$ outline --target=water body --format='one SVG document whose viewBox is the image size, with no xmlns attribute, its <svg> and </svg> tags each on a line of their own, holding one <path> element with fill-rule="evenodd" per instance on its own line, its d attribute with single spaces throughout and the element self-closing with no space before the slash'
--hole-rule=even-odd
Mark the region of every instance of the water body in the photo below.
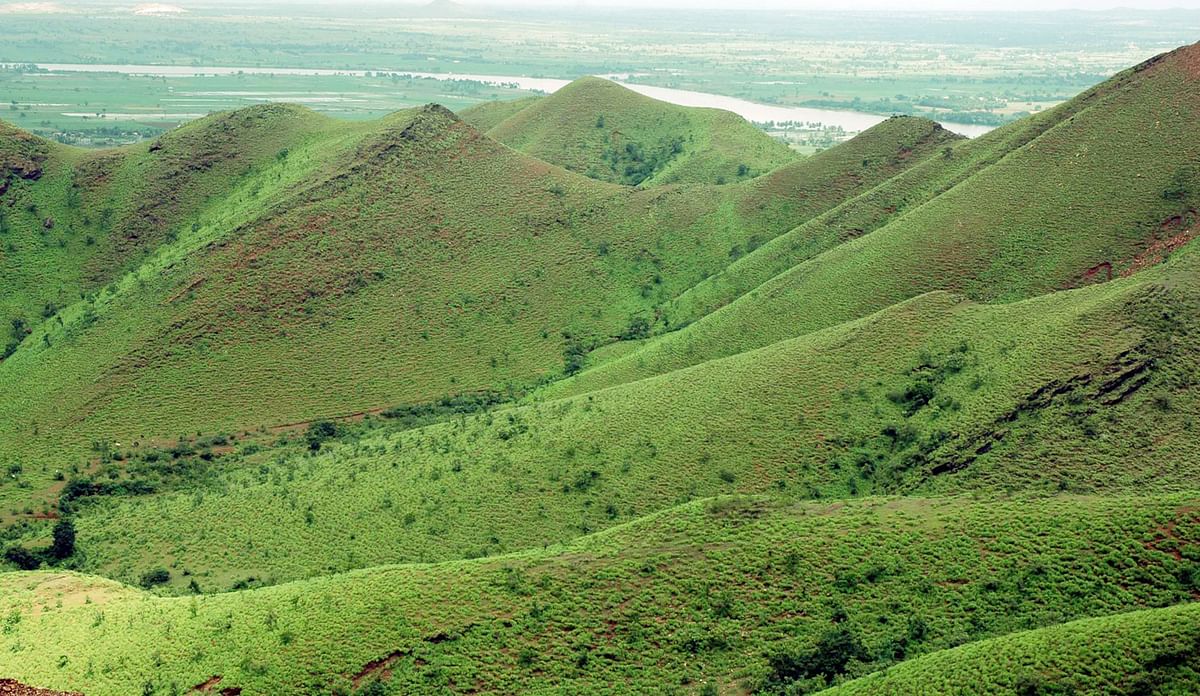
<svg viewBox="0 0 1200 696">
<path fill-rule="evenodd" d="M 334 70 L 330 69 L 172 66 L 38 63 L 38 67 L 52 72 L 99 72 L 162 77 L 183 77 L 246 74 L 333 76 L 339 75 L 360 76 L 381 72 L 422 78 L 471 80 L 498 85 L 514 85 L 521 89 L 552 93 L 570 82 L 564 79 L 449 73 L 435 73 L 393 70 Z M 757 123 L 790 121 L 806 123 L 820 123 L 826 126 L 838 126 L 849 132 L 860 132 L 884 120 L 883 116 L 853 111 L 771 105 L 725 96 L 693 91 L 643 85 L 621 81 L 623 85 L 638 93 L 676 105 L 725 109 Z M 990 126 L 942 122 L 943 127 L 971 138 L 994 129 Z M 618 79 L 626 76 L 615 76 L 605 76 Z"/>
</svg>

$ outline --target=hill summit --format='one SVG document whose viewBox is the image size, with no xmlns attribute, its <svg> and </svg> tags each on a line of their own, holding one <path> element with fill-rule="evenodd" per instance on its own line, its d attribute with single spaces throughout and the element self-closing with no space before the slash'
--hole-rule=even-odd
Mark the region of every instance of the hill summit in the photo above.
<svg viewBox="0 0 1200 696">
<path fill-rule="evenodd" d="M 721 110 L 678 106 L 643 96 L 608 79 L 584 76 L 545 98 L 533 102 L 489 129 L 488 135 L 522 152 L 603 181 L 642 186 L 669 183 L 731 183 L 752 178 L 797 159 L 785 144 L 773 139 L 736 114 Z"/>
</svg>

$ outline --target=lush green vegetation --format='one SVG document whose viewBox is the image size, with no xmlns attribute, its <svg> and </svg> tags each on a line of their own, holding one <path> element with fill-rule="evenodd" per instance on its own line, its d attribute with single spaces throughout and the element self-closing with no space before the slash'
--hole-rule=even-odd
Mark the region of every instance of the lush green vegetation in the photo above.
<svg viewBox="0 0 1200 696">
<path fill-rule="evenodd" d="M 546 97 L 452 112 L 435 104 L 368 121 L 338 121 L 298 106 L 268 105 L 211 115 L 140 145 L 84 151 L 0 126 L 0 319 L 7 334 L 0 372 L 0 674 L 40 686 L 97 694 L 514 692 L 589 693 L 958 693 L 1189 693 L 1198 685 L 1196 597 L 1200 597 L 1200 390 L 1200 170 L 1196 170 L 1200 45 L 1140 65 L 1060 106 L 967 142 L 927 120 L 900 116 L 802 160 L 734 116 L 655 103 L 605 81 L 588 78 Z"/>
<path fill-rule="evenodd" d="M 847 176 L 841 156 L 810 158 L 744 184 L 689 190 L 642 191 L 594 182 L 511 151 L 437 107 L 404 113 L 376 123 L 336 124 L 297 107 L 264 106 L 200 120 L 151 144 L 92 155 L 65 149 L 60 174 L 14 185 L 5 195 L 13 204 L 8 262 L 14 269 L 35 269 L 52 253 L 63 273 L 76 268 L 73 281 L 27 282 L 16 272 L 10 317 L 38 328 L 0 368 L 0 383 L 15 397 L 0 405 L 0 430 L 29 440 L 21 456 L 32 475 L 39 452 L 54 452 L 55 469 L 83 463 L 61 461 L 61 453 L 161 441 L 191 432 L 230 432 L 367 412 L 459 393 L 517 390 L 564 370 L 564 351 L 582 357 L 595 346 L 644 334 L 658 305 L 747 250 L 934 153 L 947 134 L 919 121 L 929 137 L 915 139 L 909 129 L 877 128 L 846 144 L 855 172 Z M 94 245 L 73 240 L 68 222 L 46 231 L 42 217 L 83 170 L 98 189 L 80 196 L 77 227 L 96 229 Z M 358 347 L 353 356 L 338 349 L 349 339 Z M 84 274 L 95 263 L 103 270 L 94 280 Z M 254 148 L 239 146 L 242 135 L 256 140 Z M 872 161 L 858 161 L 859 151 L 875 153 Z M 46 304 L 62 308 L 42 317 Z M 804 194 L 783 198 L 780 189 Z"/>
<path fill-rule="evenodd" d="M 391 566 L 234 593 L 163 598 L 105 580 L 68 573 L 16 573 L 0 576 L 0 665 L 8 675 L 56 688 L 86 688 L 90 694 L 172 693 L 221 676 L 220 687 L 274 694 L 361 690 L 386 673 L 381 693 L 473 690 L 502 693 L 517 691 L 598 692 L 615 686 L 633 692 L 733 691 L 747 687 L 773 692 L 783 679 L 793 693 L 809 691 L 904 660 L 973 641 L 1076 619 L 1183 602 L 1197 589 L 1192 575 L 1200 528 L 1187 498 L 1060 498 L 995 501 L 905 499 L 783 504 L 764 498 L 722 498 L 699 501 L 570 544 L 490 559 L 431 565 Z M 1171 635 L 1194 635 L 1194 613 L 1187 610 L 1128 630 L 1173 631 L 1152 640 L 1159 645 Z M 791 665 L 832 665 L 828 678 L 815 675 L 793 683 Z M 1062 653 L 1066 671 L 1090 657 L 1082 651 Z M 853 648 L 845 660 L 832 653 L 840 633 Z"/>
<path fill-rule="evenodd" d="M 882 694 L 916 692 L 932 694 L 1055 693 L 1193 693 L 1200 689 L 1200 605 L 1194 604 L 1077 621 L 1067 624 L 993 639 L 934 654 L 852 682 L 829 692 L 830 696 L 846 694 Z"/>
</svg>

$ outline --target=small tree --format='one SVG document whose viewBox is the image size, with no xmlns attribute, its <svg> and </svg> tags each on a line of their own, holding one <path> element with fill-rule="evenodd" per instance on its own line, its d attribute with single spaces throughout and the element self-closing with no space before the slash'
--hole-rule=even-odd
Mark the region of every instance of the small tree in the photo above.
<svg viewBox="0 0 1200 696">
<path fill-rule="evenodd" d="M 310 450 L 317 451 L 321 448 L 323 442 L 336 437 L 340 434 L 339 429 L 337 424 L 330 421 L 319 421 L 311 424 L 306 433 L 306 437 Z"/>
<path fill-rule="evenodd" d="M 67 517 L 63 517 L 56 524 L 53 530 L 53 540 L 49 551 L 52 557 L 61 560 L 71 556 L 75 550 L 76 533 L 73 521 Z"/>
</svg>

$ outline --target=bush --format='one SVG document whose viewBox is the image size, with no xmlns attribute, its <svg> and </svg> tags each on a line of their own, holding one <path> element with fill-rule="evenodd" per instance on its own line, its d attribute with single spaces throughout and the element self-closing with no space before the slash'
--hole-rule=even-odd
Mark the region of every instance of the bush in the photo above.
<svg viewBox="0 0 1200 696">
<path fill-rule="evenodd" d="M 581 371 L 585 365 L 588 351 L 584 344 L 579 339 L 570 339 L 564 347 L 563 355 L 564 359 L 564 373 L 567 377 L 573 375 Z"/>
<path fill-rule="evenodd" d="M 34 570 L 41 566 L 41 559 L 35 554 L 24 547 L 18 545 L 14 545 L 7 548 L 4 554 L 5 560 L 15 565 L 22 570 Z"/>
<path fill-rule="evenodd" d="M 328 440 L 336 437 L 340 434 L 340 430 L 337 424 L 330 421 L 318 421 L 311 424 L 306 433 L 306 440 L 311 451 L 318 451 L 324 442 Z"/>
<path fill-rule="evenodd" d="M 630 319 L 628 327 L 622 334 L 620 338 L 623 340 L 636 340 L 643 339 L 649 336 L 651 332 L 651 326 L 649 320 L 644 317 L 635 316 Z"/>
<path fill-rule="evenodd" d="M 836 676 L 844 673 L 850 661 L 863 658 L 865 654 L 864 648 L 856 636 L 845 626 L 838 626 L 822 635 L 812 648 L 797 653 L 783 652 L 768 656 L 770 671 L 767 681 L 769 686 L 783 686 L 795 681 L 820 677 L 828 684 Z"/>
<path fill-rule="evenodd" d="M 145 572 L 141 577 L 140 584 L 147 589 L 167 583 L 170 579 L 170 572 L 164 568 L 159 567 Z"/>
</svg>

